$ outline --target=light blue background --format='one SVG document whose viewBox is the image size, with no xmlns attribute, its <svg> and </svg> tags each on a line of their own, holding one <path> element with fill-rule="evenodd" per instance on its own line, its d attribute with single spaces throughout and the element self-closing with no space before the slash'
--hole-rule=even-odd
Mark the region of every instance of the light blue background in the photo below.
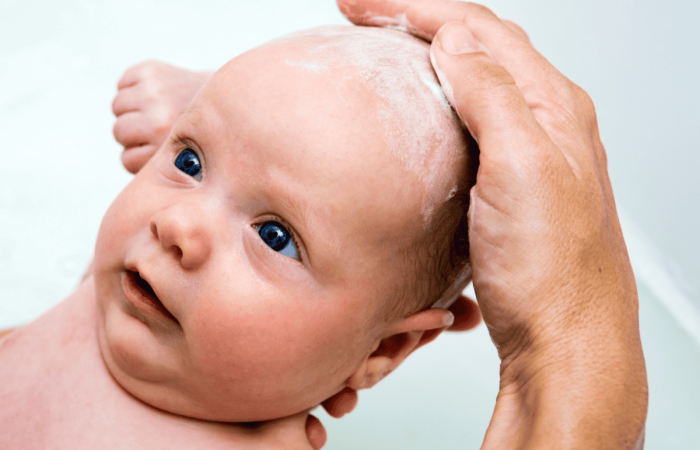
<svg viewBox="0 0 700 450">
<path fill-rule="evenodd" d="M 0 329 L 33 319 L 65 296 L 76 284 L 89 259 L 102 214 L 130 177 L 119 165 L 120 147 L 112 140 L 110 104 L 117 80 L 127 66 L 151 57 L 195 69 L 213 69 L 250 47 L 291 31 L 328 23 L 345 23 L 332 1 L 164 1 L 152 0 L 80 1 L 3 0 L 0 4 L 0 158 L 3 170 L 0 179 Z M 699 447 L 700 401 L 700 324 L 696 306 L 700 304 L 699 221 L 700 178 L 695 174 L 700 160 L 700 91 L 698 73 L 700 2 L 673 0 L 666 2 L 620 0 L 575 2 L 503 0 L 486 2 L 496 13 L 524 25 L 536 46 L 559 68 L 591 94 L 597 106 L 603 140 L 608 151 L 611 175 L 639 287 L 642 331 L 651 390 L 647 443 L 649 449 L 686 449 Z M 339 422 L 323 417 L 329 432 L 328 449 L 451 449 L 478 448 L 489 420 L 498 386 L 498 360 L 483 326 L 473 333 L 445 336 L 418 353 L 386 381 L 362 396 L 357 410 Z"/>
</svg>

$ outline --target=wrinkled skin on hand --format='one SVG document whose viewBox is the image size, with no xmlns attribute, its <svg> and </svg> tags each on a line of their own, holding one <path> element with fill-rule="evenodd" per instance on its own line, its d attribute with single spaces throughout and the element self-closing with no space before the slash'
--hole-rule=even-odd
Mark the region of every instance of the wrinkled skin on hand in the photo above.
<svg viewBox="0 0 700 450">
<path fill-rule="evenodd" d="M 432 43 L 433 64 L 450 101 L 480 146 L 480 163 L 476 186 L 472 189 L 469 222 L 474 285 L 483 317 L 501 359 L 501 387 L 495 412 L 483 446 L 487 448 L 524 447 L 531 448 L 633 448 L 642 445 L 647 405 L 647 381 L 639 334 L 637 293 L 633 273 L 620 227 L 608 173 L 606 153 L 600 139 L 593 102 L 585 92 L 555 69 L 532 45 L 526 33 L 514 23 L 502 20 L 482 5 L 442 0 L 337 0 L 341 10 L 353 23 L 371 25 L 392 18 L 394 23 Z"/>
</svg>

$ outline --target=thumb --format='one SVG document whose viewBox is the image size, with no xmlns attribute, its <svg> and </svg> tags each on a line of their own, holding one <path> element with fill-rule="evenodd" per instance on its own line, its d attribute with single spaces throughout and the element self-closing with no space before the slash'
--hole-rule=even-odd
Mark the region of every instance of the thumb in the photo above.
<svg viewBox="0 0 700 450">
<path fill-rule="evenodd" d="M 548 138 L 533 116 L 523 96 L 510 73 L 493 58 L 487 48 L 478 41 L 463 22 L 455 21 L 443 25 L 434 38 L 431 48 L 431 60 L 446 97 L 478 144 L 482 155 L 486 152 L 508 152 L 512 158 L 512 150 L 523 147 L 523 138 L 528 137 L 528 142 L 534 139 Z"/>
</svg>

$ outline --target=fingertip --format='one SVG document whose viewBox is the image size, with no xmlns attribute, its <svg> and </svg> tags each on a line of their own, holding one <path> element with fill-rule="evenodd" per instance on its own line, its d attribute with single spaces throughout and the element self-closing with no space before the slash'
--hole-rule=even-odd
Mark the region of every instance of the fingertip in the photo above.
<svg viewBox="0 0 700 450">
<path fill-rule="evenodd" d="M 436 74 L 443 88 L 445 96 L 476 142 L 480 144 L 481 135 L 500 136 L 506 130 L 532 126 L 534 119 L 524 125 L 522 118 L 531 113 L 511 74 L 494 58 L 485 46 L 474 39 L 466 26 L 459 22 L 450 22 L 440 29 L 431 47 L 431 60 Z"/>
<path fill-rule="evenodd" d="M 455 319 L 448 331 L 467 331 L 475 328 L 482 322 L 482 317 L 478 305 L 475 300 L 463 295 L 461 295 L 458 299 L 449 309 L 454 315 Z"/>
<path fill-rule="evenodd" d="M 356 390 L 347 387 L 323 402 L 322 405 L 329 415 L 335 418 L 340 418 L 354 410 L 358 402 L 358 394 Z"/>
<path fill-rule="evenodd" d="M 351 22 L 356 25 L 378 25 L 371 23 L 374 17 L 389 17 L 395 15 L 395 5 L 390 5 L 386 2 L 381 0 L 365 0 L 361 1 L 353 0 L 336 0 L 336 3 L 341 13 Z"/>
<path fill-rule="evenodd" d="M 462 21 L 451 21 L 443 25 L 436 34 L 431 46 L 430 55 L 432 65 L 443 89 L 445 96 L 472 136 L 477 141 L 477 136 L 468 120 L 463 114 L 455 96 L 455 92 L 450 79 L 450 74 L 455 71 L 449 69 L 460 60 L 460 55 L 483 53 L 489 57 L 493 58 L 490 52 L 474 35 Z"/>
<path fill-rule="evenodd" d="M 434 40 L 435 44 L 444 52 L 451 55 L 455 55 L 478 52 L 485 48 L 481 42 L 480 43 L 466 25 L 460 21 L 452 21 L 443 25 L 438 31 Z"/>
<path fill-rule="evenodd" d="M 317 417 L 309 414 L 307 418 L 305 426 L 307 437 L 312 447 L 316 450 L 320 450 L 324 446 L 327 441 L 327 434 L 325 428 Z"/>
<path fill-rule="evenodd" d="M 154 145 L 146 145 L 138 147 L 125 148 L 121 155 L 122 164 L 128 172 L 135 174 L 142 169 L 154 153 L 156 149 Z"/>
</svg>

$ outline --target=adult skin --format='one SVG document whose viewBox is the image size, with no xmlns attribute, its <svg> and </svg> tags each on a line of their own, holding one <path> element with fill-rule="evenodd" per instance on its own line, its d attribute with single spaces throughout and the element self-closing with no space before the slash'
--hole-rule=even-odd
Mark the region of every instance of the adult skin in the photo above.
<svg viewBox="0 0 700 450">
<path fill-rule="evenodd" d="M 637 289 L 619 223 L 607 170 L 607 158 L 599 136 L 594 107 L 588 95 L 560 73 L 534 49 L 524 31 L 481 5 L 443 0 L 337 0 L 342 13 L 357 25 L 401 26 L 432 43 L 433 62 L 449 100 L 480 146 L 480 166 L 469 212 L 470 240 L 475 289 L 482 315 L 501 358 L 500 388 L 495 410 L 482 448 L 642 448 L 648 400 L 646 372 L 639 334 Z M 174 69 L 150 63 L 126 72 L 113 106 L 116 115 L 115 136 L 125 147 L 123 162 L 134 173 L 164 138 L 153 131 L 166 116 L 155 112 L 164 105 L 162 98 L 149 99 L 128 88 L 158 86 L 156 71 Z M 474 323 L 473 303 L 464 297 L 453 309 L 456 317 L 454 328 L 467 328 Z M 324 405 L 337 417 L 355 407 L 356 393 L 348 390 Z M 181 71 L 194 92 L 209 75 Z M 317 448 L 326 434 L 315 421 L 308 436 Z"/>
</svg>

